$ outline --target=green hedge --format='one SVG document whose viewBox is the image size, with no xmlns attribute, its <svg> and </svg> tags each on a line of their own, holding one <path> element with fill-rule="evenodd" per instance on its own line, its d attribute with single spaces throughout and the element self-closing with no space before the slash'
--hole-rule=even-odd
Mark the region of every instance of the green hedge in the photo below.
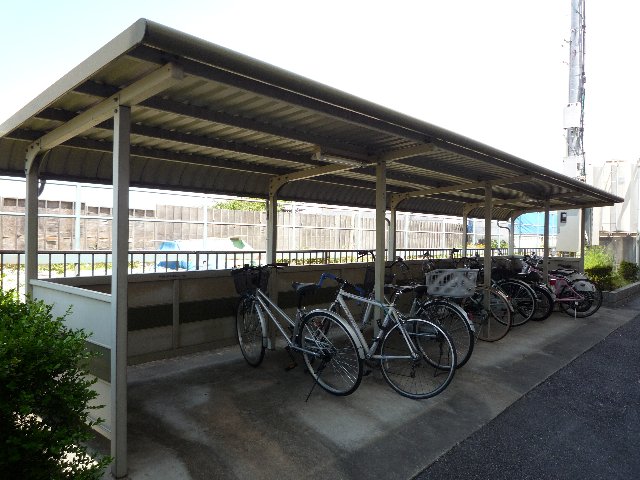
<svg viewBox="0 0 640 480">
<path fill-rule="evenodd" d="M 626 261 L 622 261 L 619 266 L 619 273 L 622 278 L 627 281 L 632 282 L 636 281 L 638 277 L 639 268 L 638 264 L 631 262 Z"/>
<path fill-rule="evenodd" d="M 84 332 L 65 328 L 62 317 L 54 318 L 51 313 L 51 307 L 40 301 L 20 301 L 14 291 L 0 291 L 0 429 L 2 440 L 0 444 L 0 474 L 2 478 L 39 480 L 64 479 L 99 479 L 110 458 L 92 458 L 83 444 L 93 435 L 89 427 L 100 422 L 90 422 L 88 416 L 88 403 L 97 396 L 90 386 L 95 382 L 88 379 L 87 362 L 92 355 L 85 348 L 87 336 Z"/>
</svg>

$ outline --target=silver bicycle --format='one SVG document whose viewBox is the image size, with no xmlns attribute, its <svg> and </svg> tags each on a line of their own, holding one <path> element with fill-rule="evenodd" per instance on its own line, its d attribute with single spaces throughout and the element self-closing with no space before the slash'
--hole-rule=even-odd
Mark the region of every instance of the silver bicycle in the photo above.
<svg viewBox="0 0 640 480">
<path fill-rule="evenodd" d="M 362 347 L 365 360 L 377 360 L 385 380 L 398 393 L 411 399 L 426 399 L 437 395 L 446 389 L 452 380 L 456 369 L 456 351 L 453 341 L 447 332 L 435 323 L 424 319 L 414 318 L 407 319 L 398 311 L 393 303 L 382 303 L 370 298 L 363 297 L 357 293 L 358 287 L 330 273 L 323 273 L 318 284 L 306 284 L 298 288 L 318 288 L 326 278 L 331 279 L 339 284 L 337 295 L 330 309 L 344 315 L 355 332 Z M 363 322 L 372 316 L 374 307 L 384 310 L 384 319 L 378 324 L 379 330 L 368 345 L 358 324 L 348 306 L 346 300 L 353 300 L 366 304 Z M 392 287 L 398 289 L 397 297 L 405 287 Z"/>
<path fill-rule="evenodd" d="M 334 313 L 327 310 L 318 309 L 307 312 L 299 308 L 295 318 L 291 318 L 268 297 L 265 292 L 268 283 L 269 271 L 275 265 L 267 265 L 256 267 L 252 266 L 231 270 L 237 292 L 241 295 L 236 317 L 236 327 L 239 344 L 243 355 L 249 365 L 256 367 L 263 361 L 268 338 L 267 324 L 270 319 L 285 340 L 288 350 L 299 352 L 303 357 L 308 370 L 317 384 L 330 393 L 337 395 L 349 395 L 357 389 L 363 376 L 363 352 L 359 338 L 347 322 Z M 280 323 L 279 319 L 283 321 L 285 326 Z"/>
</svg>

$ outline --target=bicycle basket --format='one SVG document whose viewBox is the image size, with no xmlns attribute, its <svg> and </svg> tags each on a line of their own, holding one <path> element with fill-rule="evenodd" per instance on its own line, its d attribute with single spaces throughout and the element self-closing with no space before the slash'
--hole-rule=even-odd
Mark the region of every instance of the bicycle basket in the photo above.
<svg viewBox="0 0 640 480">
<path fill-rule="evenodd" d="M 241 295 L 249 291 L 253 291 L 259 288 L 263 291 L 267 289 L 268 282 L 270 271 L 265 268 L 240 268 L 238 269 L 234 269 L 231 273 L 234 281 L 234 285 L 237 293 Z"/>
<path fill-rule="evenodd" d="M 363 288 L 367 294 L 371 293 L 373 291 L 375 284 L 375 267 L 371 266 L 367 266 L 365 272 L 364 280 L 363 284 Z M 386 269 L 385 274 L 384 284 L 392 284 L 396 275 Z"/>
<path fill-rule="evenodd" d="M 439 296 L 463 298 L 473 296 L 476 286 L 478 270 L 472 269 L 440 269 L 426 273 L 426 279 L 427 291 L 430 295 Z"/>
</svg>

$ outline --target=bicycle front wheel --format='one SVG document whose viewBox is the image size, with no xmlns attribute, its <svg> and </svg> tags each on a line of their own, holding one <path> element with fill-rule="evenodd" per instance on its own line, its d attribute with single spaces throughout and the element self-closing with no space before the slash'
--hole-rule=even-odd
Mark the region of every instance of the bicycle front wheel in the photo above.
<svg viewBox="0 0 640 480">
<path fill-rule="evenodd" d="M 456 349 L 457 361 L 457 368 L 461 367 L 467 363 L 473 351 L 475 343 L 475 337 L 472 324 L 469 320 L 467 314 L 456 304 L 443 300 L 434 300 L 422 305 L 419 311 L 420 317 L 435 323 L 441 327 L 449 334 L 453 341 Z"/>
<path fill-rule="evenodd" d="M 520 280 L 512 279 L 507 279 L 498 282 L 499 289 L 502 289 L 509 299 L 513 307 L 512 326 L 518 326 L 522 325 L 531 319 L 535 312 L 536 308 L 536 295 L 531 286 Z"/>
<path fill-rule="evenodd" d="M 243 356 L 249 365 L 256 367 L 261 363 L 264 357 L 266 338 L 266 328 L 258 313 L 259 306 L 254 297 L 243 297 L 238 307 L 236 317 L 236 328 L 238 340 Z"/>
<path fill-rule="evenodd" d="M 484 287 L 478 287 L 472 297 L 465 299 L 463 306 L 473 324 L 474 322 L 476 337 L 480 340 L 492 342 L 502 339 L 509 331 L 512 325 L 511 308 L 509 301 L 505 294 L 498 290 L 493 288 L 490 289 L 490 309 L 487 311 L 484 305 Z"/>
<path fill-rule="evenodd" d="M 383 338 L 380 349 L 381 367 L 383 375 L 388 384 L 397 392 L 406 397 L 414 399 L 424 399 L 433 397 L 445 390 L 452 380 L 456 369 L 456 351 L 451 337 L 440 327 L 434 323 L 423 319 L 411 319 L 402 324 L 394 324 Z"/>
<path fill-rule="evenodd" d="M 359 354 L 360 343 L 353 335 L 342 319 L 331 312 L 323 310 L 318 310 L 307 313 L 301 320 L 300 325 L 299 345 L 302 349 L 302 354 L 308 370 L 319 385 L 328 392 L 338 396 L 349 395 L 357 389 L 363 376 L 363 361 Z"/>
</svg>

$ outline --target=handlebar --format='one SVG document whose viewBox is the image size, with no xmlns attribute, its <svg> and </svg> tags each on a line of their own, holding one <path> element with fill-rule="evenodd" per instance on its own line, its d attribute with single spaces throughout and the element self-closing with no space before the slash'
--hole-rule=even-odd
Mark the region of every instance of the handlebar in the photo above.
<svg viewBox="0 0 640 480">
<path fill-rule="evenodd" d="M 273 263 L 269 263 L 271 264 L 255 265 L 245 264 L 241 267 L 237 267 L 232 270 L 253 270 L 264 269 L 269 268 L 280 269 L 284 268 L 284 266 Z"/>
</svg>

